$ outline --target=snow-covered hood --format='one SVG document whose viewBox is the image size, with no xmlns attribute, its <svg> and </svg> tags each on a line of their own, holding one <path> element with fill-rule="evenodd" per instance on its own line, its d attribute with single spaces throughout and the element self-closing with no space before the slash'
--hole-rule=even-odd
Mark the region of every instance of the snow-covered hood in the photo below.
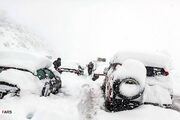
<svg viewBox="0 0 180 120">
<path fill-rule="evenodd" d="M 20 96 L 25 93 L 35 93 L 40 94 L 40 90 L 42 89 L 42 85 L 37 77 L 32 75 L 31 73 L 17 70 L 11 69 L 10 70 L 2 71 L 4 72 L 0 73 L 0 81 L 2 81 L 12 84 L 17 85 L 21 90 L 20 94 L 21 94 Z"/>
<path fill-rule="evenodd" d="M 0 51 L 0 66 L 11 67 L 21 68 L 26 69 L 32 72 L 36 72 L 37 69 L 44 68 L 49 68 L 51 65 L 51 61 L 47 58 L 43 56 L 31 53 L 26 52 L 14 51 Z"/>
</svg>

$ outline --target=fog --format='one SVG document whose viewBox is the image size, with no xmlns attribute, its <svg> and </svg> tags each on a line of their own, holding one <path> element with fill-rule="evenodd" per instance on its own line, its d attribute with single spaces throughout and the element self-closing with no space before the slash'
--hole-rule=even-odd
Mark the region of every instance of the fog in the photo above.
<svg viewBox="0 0 180 120">
<path fill-rule="evenodd" d="M 120 50 L 156 51 L 156 50 L 169 52 L 172 56 L 176 64 L 177 64 L 180 59 L 179 53 L 180 49 L 178 43 L 180 39 L 180 2 L 175 0 L 153 0 L 149 1 L 139 0 L 108 0 L 104 1 L 98 0 L 73 0 L 75 1 L 67 0 L 9 0 L 0 0 L 0 9 L 6 16 L 20 24 L 28 27 L 33 32 L 40 36 L 50 44 L 46 47 L 52 46 L 57 55 L 67 59 L 73 59 L 77 60 L 81 59 L 94 58 L 98 56 L 105 57 L 111 57 L 115 53 Z"/>
</svg>

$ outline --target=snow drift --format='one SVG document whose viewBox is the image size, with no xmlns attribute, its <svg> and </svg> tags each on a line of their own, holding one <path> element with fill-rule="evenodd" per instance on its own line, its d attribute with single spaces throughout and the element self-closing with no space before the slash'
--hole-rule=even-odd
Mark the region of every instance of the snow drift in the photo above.
<svg viewBox="0 0 180 120">
<path fill-rule="evenodd" d="M 131 59 L 127 59 L 127 60 L 123 62 L 122 66 L 117 66 L 117 69 L 111 74 L 115 80 L 118 79 L 122 80 L 122 79 L 131 77 L 136 79 L 140 84 L 143 89 L 145 85 L 146 74 L 146 70 L 144 64 L 139 61 Z"/>
<path fill-rule="evenodd" d="M 31 71 L 31 72 L 36 73 L 36 69 L 37 70 L 41 68 L 49 68 L 51 65 L 51 61 L 47 58 L 44 56 L 33 53 L 24 52 L 16 51 L 0 51 L 0 66 L 3 67 L 10 67 L 21 68 Z"/>
</svg>

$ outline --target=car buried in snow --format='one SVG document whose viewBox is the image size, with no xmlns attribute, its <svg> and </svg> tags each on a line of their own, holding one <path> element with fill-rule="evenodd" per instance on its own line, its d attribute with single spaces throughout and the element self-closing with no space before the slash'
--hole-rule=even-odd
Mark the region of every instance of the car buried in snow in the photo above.
<svg viewBox="0 0 180 120">
<path fill-rule="evenodd" d="M 57 94 L 59 91 L 61 87 L 61 80 L 59 76 L 53 71 L 50 68 L 52 63 L 49 59 L 43 56 L 26 52 L 12 51 L 0 51 L 0 57 L 1 55 L 0 64 L 0 99 L 2 99 L 8 96 L 20 96 L 26 94 L 36 94 L 42 96 L 48 96 L 52 93 L 53 94 Z"/>
<path fill-rule="evenodd" d="M 146 53 L 138 52 L 140 53 L 134 52 L 119 52 L 111 59 L 105 79 L 102 88 L 104 95 L 105 103 L 105 107 L 107 111 L 112 111 L 114 112 L 126 110 L 130 110 L 140 106 L 141 105 L 145 104 L 159 106 L 165 108 L 170 108 L 172 107 L 172 103 L 173 91 L 171 77 L 170 73 L 171 67 L 171 62 L 170 58 L 166 55 L 161 53 Z"/>
</svg>

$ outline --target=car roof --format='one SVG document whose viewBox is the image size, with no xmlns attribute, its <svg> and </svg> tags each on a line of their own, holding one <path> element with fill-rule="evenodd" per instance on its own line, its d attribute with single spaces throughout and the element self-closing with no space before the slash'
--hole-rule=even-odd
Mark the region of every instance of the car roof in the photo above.
<svg viewBox="0 0 180 120">
<path fill-rule="evenodd" d="M 0 66 L 3 67 L 9 67 L 22 68 L 30 71 L 34 73 L 37 69 L 44 68 L 48 68 L 50 67 L 52 63 L 51 62 L 47 57 L 33 53 L 16 51 L 0 51 Z"/>
<path fill-rule="evenodd" d="M 121 51 L 117 53 L 116 53 L 112 59 L 110 60 L 110 64 L 117 63 L 122 63 L 126 60 L 129 59 L 133 59 L 141 61 L 145 66 L 157 67 L 161 67 L 166 69 L 168 70 L 172 68 L 171 60 L 169 56 L 165 54 L 157 52 L 139 52 L 125 51 Z"/>
</svg>

